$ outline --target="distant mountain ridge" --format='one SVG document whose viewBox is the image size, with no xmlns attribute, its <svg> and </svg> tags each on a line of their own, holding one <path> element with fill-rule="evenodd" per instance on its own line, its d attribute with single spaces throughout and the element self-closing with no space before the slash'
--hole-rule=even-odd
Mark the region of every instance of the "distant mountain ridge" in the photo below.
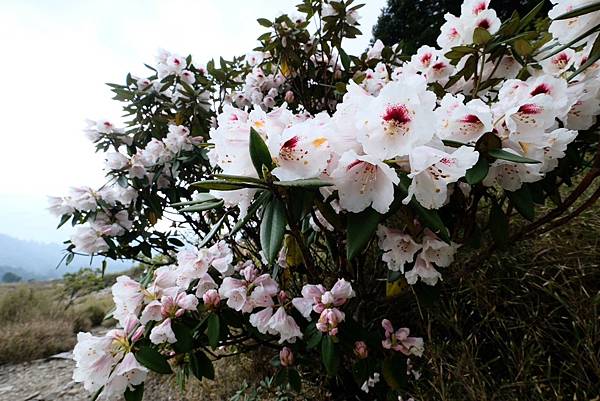
<svg viewBox="0 0 600 401">
<path fill-rule="evenodd" d="M 64 255 L 64 246 L 60 244 L 46 243 L 18 239 L 0 233 L 0 275 L 10 271 L 20 276 L 25 280 L 41 280 L 58 278 L 62 277 L 65 273 L 76 271 L 84 267 L 100 267 L 103 259 L 99 257 L 94 258 L 90 266 L 90 257 L 77 256 L 69 266 L 62 265 L 56 268 Z M 109 261 L 108 266 L 108 270 L 112 272 L 124 270 L 130 267 L 132 263 Z"/>
</svg>

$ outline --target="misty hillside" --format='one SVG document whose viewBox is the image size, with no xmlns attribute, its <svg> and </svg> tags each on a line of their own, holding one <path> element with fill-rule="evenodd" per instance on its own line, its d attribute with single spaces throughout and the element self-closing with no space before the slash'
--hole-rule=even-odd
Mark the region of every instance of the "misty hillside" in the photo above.
<svg viewBox="0 0 600 401">
<path fill-rule="evenodd" d="M 32 279 L 37 280 L 57 278 L 62 277 L 65 273 L 74 271 L 84 267 L 92 267 L 97 268 L 101 267 L 102 257 L 96 257 L 90 266 L 90 257 L 76 257 L 68 267 L 63 264 L 57 269 L 56 267 L 65 253 L 63 253 L 64 246 L 60 244 L 45 243 L 21 240 L 0 233 L 0 277 L 5 273 L 9 271 L 18 275 L 26 280 Z M 110 261 L 108 270 L 113 272 L 129 268 L 132 264 Z"/>
</svg>

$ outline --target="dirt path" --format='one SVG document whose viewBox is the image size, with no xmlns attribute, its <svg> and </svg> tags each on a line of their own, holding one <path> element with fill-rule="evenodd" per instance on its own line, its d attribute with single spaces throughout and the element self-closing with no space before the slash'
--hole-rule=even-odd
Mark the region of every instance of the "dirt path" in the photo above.
<svg viewBox="0 0 600 401">
<path fill-rule="evenodd" d="M 71 401 L 83 401 L 89 399 L 89 394 L 84 390 L 82 385 L 73 381 L 72 376 L 74 362 L 70 357 L 70 353 L 65 353 L 55 357 L 18 364 L 0 366 L 0 401 L 48 401 L 52 400 Z"/>
</svg>

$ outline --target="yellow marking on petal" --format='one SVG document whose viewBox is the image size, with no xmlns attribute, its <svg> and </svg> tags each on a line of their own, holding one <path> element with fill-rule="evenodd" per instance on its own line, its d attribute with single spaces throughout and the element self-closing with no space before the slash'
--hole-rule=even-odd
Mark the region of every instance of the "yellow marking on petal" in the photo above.
<svg viewBox="0 0 600 401">
<path fill-rule="evenodd" d="M 323 137 L 319 137 L 312 141 L 313 145 L 318 148 L 322 146 L 323 144 L 327 142 L 327 139 Z"/>
<path fill-rule="evenodd" d="M 255 127 L 258 128 L 262 128 L 266 125 L 265 124 L 264 120 L 257 120 L 254 124 Z"/>
<path fill-rule="evenodd" d="M 528 143 L 520 142 L 519 143 L 519 144 L 523 150 L 527 155 L 528 152 L 529 145 Z"/>
</svg>

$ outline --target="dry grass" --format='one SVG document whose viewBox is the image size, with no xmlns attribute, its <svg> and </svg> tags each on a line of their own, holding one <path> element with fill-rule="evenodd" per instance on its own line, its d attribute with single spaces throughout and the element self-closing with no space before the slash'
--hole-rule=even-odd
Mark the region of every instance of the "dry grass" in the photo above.
<svg viewBox="0 0 600 401">
<path fill-rule="evenodd" d="M 600 308 L 600 218 L 597 209 L 590 209 L 573 224 L 511 248 L 492 257 L 472 276 L 461 282 L 449 278 L 442 288 L 441 301 L 429 307 L 422 305 L 421 331 L 428 333 L 429 351 L 427 365 L 423 370 L 425 377 L 414 387 L 414 394 L 421 400 L 590 400 L 600 395 L 600 322 L 598 312 Z"/>
<path fill-rule="evenodd" d="M 86 331 L 102 323 L 103 316 L 112 308 L 112 302 L 109 297 L 105 296 L 100 297 L 95 294 L 90 294 L 78 300 L 74 306 L 67 308 L 63 299 L 61 283 L 23 283 L 21 284 L 0 286 L 0 364 L 17 363 L 46 357 L 54 354 L 72 349 L 75 343 L 75 333 L 81 330 Z"/>
</svg>

